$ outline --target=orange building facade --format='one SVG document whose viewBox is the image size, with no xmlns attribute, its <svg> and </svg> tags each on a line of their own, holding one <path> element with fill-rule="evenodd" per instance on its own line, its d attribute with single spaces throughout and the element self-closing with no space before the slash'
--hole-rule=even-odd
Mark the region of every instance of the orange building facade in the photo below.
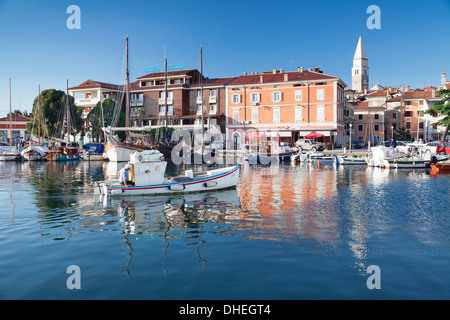
<svg viewBox="0 0 450 320">
<path fill-rule="evenodd" d="M 345 83 L 337 77 L 324 74 L 318 69 L 305 71 L 300 67 L 296 72 L 283 72 L 283 70 L 273 70 L 269 72 L 245 74 L 231 81 L 226 87 L 226 116 L 227 120 L 226 139 L 237 149 L 243 148 L 249 135 L 253 134 L 255 131 L 265 136 L 268 141 L 276 142 L 294 143 L 297 139 L 305 136 L 313 131 L 324 134 L 322 143 L 340 145 L 344 142 L 344 110 L 345 102 L 344 93 Z"/>
</svg>

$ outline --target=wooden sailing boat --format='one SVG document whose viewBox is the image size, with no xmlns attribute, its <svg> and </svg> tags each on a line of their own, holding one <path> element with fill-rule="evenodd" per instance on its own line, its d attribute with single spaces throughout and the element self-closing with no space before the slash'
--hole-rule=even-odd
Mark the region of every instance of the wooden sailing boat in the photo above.
<svg viewBox="0 0 450 320">
<path fill-rule="evenodd" d="M 80 153 L 78 147 L 71 146 L 70 136 L 71 136 L 70 128 L 71 124 L 71 115 L 69 105 L 68 83 L 67 79 L 66 100 L 66 108 L 65 113 L 67 140 L 65 140 L 67 146 L 55 146 L 51 147 L 49 153 L 45 157 L 46 160 L 51 161 L 73 161 L 80 160 Z"/>
<path fill-rule="evenodd" d="M 130 103 L 129 80 L 129 71 L 128 62 L 129 58 L 128 51 L 129 46 L 128 41 L 128 35 L 126 38 L 126 85 L 125 90 L 126 108 L 126 121 L 125 128 L 103 128 L 103 130 L 106 134 L 107 141 L 105 145 L 105 152 L 106 156 L 110 161 L 115 162 L 124 162 L 130 160 L 130 155 L 137 150 L 142 150 L 150 148 L 144 144 L 137 143 L 123 142 L 114 134 L 114 130 L 125 130 L 127 133 L 127 138 L 128 140 L 130 130 L 136 131 L 136 128 L 130 128 L 129 118 L 130 110 Z M 138 129 L 141 131 L 146 130 L 150 130 L 150 128 L 142 127 Z"/>
<path fill-rule="evenodd" d="M 16 160 L 20 159 L 20 153 L 17 147 L 13 145 L 12 140 L 12 116 L 11 95 L 11 79 L 9 79 L 9 93 L 10 111 L 9 118 L 10 122 L 9 135 L 10 139 L 9 142 L 9 146 L 0 146 L 0 161 L 9 161 Z"/>
</svg>

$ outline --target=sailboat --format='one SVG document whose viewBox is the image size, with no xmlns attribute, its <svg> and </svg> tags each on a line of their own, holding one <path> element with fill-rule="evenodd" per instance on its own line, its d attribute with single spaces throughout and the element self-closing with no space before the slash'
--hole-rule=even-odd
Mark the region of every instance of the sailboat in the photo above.
<svg viewBox="0 0 450 320">
<path fill-rule="evenodd" d="M 21 155 L 24 160 L 29 161 L 37 161 L 44 160 L 46 155 L 49 151 L 47 147 L 41 146 L 41 122 L 40 97 L 41 93 L 40 92 L 40 86 L 39 84 L 38 106 L 37 110 L 38 118 L 38 144 L 32 144 L 23 150 L 22 149 Z"/>
<path fill-rule="evenodd" d="M 126 38 L 126 93 L 125 97 L 126 101 L 126 124 L 125 128 L 119 128 L 109 127 L 101 129 L 105 132 L 107 141 L 105 145 L 105 151 L 104 156 L 112 162 L 124 162 L 129 161 L 131 154 L 138 150 L 148 149 L 150 147 L 142 143 L 136 143 L 122 142 L 117 135 L 113 135 L 115 130 L 123 130 L 127 131 L 127 137 L 130 130 L 137 131 L 149 130 L 152 128 L 146 127 L 141 127 L 137 130 L 129 127 L 130 101 L 129 78 L 128 55 L 128 35 Z"/>
<path fill-rule="evenodd" d="M 10 122 L 9 134 L 10 138 L 9 142 L 9 146 L 0 146 L 0 161 L 11 161 L 20 159 L 20 153 L 17 147 L 12 145 L 12 117 L 11 96 L 11 79 L 9 79 L 9 92 L 10 108 L 10 112 L 9 116 Z"/>
<path fill-rule="evenodd" d="M 70 129 L 71 121 L 70 123 L 71 115 L 69 105 L 68 83 L 68 79 L 67 81 L 66 106 L 65 115 L 67 135 L 67 141 L 60 139 L 56 139 L 58 142 L 58 146 L 51 147 L 49 153 L 45 157 L 46 160 L 51 161 L 73 161 L 80 160 L 81 156 L 78 147 L 71 146 L 70 135 Z M 60 146 L 60 141 L 65 142 L 67 146 Z"/>
</svg>

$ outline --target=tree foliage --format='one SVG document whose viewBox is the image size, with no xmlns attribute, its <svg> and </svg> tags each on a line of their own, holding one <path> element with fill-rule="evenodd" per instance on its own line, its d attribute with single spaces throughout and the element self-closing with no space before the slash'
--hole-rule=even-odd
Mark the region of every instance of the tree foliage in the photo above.
<svg viewBox="0 0 450 320">
<path fill-rule="evenodd" d="M 450 90 L 442 89 L 437 91 L 437 92 L 442 99 L 434 103 L 425 113 L 434 115 L 441 118 L 433 124 L 431 125 L 439 125 L 446 126 L 446 128 L 441 139 L 444 140 L 449 131 L 450 121 Z"/>
<path fill-rule="evenodd" d="M 49 137 L 63 137 L 63 126 L 65 118 L 65 113 L 67 101 L 66 100 L 66 94 L 64 91 L 53 89 L 48 89 L 41 92 L 40 97 L 40 108 L 39 105 L 39 97 L 34 98 L 32 113 L 32 122 L 27 124 L 27 130 L 37 137 L 39 129 L 38 126 L 40 120 L 41 125 L 41 130 L 40 128 L 41 135 L 45 133 Z M 73 135 L 82 132 L 82 127 L 83 121 L 81 118 L 82 111 L 77 109 L 74 103 L 74 98 L 69 95 L 69 105 L 71 124 L 71 132 Z"/>
<path fill-rule="evenodd" d="M 117 115 L 114 114 L 117 112 L 116 107 L 116 101 L 109 98 L 102 101 L 102 106 L 100 109 L 100 102 L 93 108 L 87 116 L 86 120 L 90 122 L 90 129 L 92 137 L 97 138 L 100 142 L 102 134 L 101 130 L 102 124 L 101 109 L 103 109 L 103 123 L 104 127 L 111 126 L 125 127 L 126 118 L 125 114 L 121 109 L 119 117 L 117 124 L 112 123 Z M 118 132 L 119 137 L 123 139 L 126 135 L 124 133 Z"/>
</svg>

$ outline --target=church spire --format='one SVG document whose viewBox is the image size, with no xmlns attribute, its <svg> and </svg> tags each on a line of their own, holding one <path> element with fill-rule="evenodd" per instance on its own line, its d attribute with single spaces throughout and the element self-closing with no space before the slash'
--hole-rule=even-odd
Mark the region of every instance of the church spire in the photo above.
<svg viewBox="0 0 450 320">
<path fill-rule="evenodd" d="M 360 34 L 357 46 L 354 56 L 353 60 L 352 75 L 352 89 L 356 91 L 362 91 L 369 86 L 369 71 L 368 60 L 364 46 L 362 42 L 362 38 Z"/>
<path fill-rule="evenodd" d="M 357 46 L 353 60 L 360 59 L 367 59 L 367 57 L 364 46 L 362 42 L 362 38 L 360 35 Z"/>
</svg>

